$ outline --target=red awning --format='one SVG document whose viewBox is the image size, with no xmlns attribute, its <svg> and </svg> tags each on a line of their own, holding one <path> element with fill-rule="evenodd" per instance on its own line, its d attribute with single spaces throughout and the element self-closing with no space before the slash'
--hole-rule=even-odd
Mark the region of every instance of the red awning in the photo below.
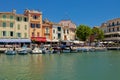
<svg viewBox="0 0 120 80">
<path fill-rule="evenodd" d="M 46 37 L 31 37 L 32 42 L 33 41 L 42 42 L 46 42 Z"/>
</svg>

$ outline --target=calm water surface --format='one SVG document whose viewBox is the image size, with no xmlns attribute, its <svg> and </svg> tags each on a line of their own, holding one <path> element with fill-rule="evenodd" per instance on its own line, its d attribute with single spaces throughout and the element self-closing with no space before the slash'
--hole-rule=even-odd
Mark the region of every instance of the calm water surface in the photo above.
<svg viewBox="0 0 120 80">
<path fill-rule="evenodd" d="M 50 54 L 52 55 L 46 54 L 45 55 L 39 54 L 33 55 L 27 54 L 29 55 L 10 55 L 0 54 L 0 80 L 120 80 L 120 52 L 118 51 L 108 51 L 106 52 L 99 52 L 85 53 L 81 53 L 63 54 Z"/>
</svg>

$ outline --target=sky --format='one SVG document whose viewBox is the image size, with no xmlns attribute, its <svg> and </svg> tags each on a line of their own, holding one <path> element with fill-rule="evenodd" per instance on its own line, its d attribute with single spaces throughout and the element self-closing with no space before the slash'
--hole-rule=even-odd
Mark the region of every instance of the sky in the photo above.
<svg viewBox="0 0 120 80">
<path fill-rule="evenodd" d="M 102 23 L 115 18 L 119 18 L 120 16 L 120 0 L 1 0 L 0 3 L 0 12 L 8 12 L 13 10 L 11 9 L 16 9 L 17 13 L 19 14 L 23 14 L 24 10 L 27 9 L 34 10 L 38 10 L 42 12 L 43 14 L 43 19 L 47 18 L 48 19 L 53 22 L 54 22 L 58 23 L 60 20 L 69 19 L 73 22 L 78 26 L 81 24 L 87 25 L 91 27 L 98 26 L 100 26 Z"/>
</svg>

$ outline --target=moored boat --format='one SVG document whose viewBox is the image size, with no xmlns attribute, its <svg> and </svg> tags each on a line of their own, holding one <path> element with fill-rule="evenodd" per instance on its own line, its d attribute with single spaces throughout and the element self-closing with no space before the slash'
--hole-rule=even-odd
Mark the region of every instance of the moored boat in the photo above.
<svg viewBox="0 0 120 80">
<path fill-rule="evenodd" d="M 7 49 L 5 52 L 6 55 L 16 55 L 17 51 L 12 49 Z"/>
<path fill-rule="evenodd" d="M 19 50 L 18 49 L 18 54 L 23 55 L 29 54 L 28 53 L 27 48 L 28 47 L 24 46 Z"/>
<path fill-rule="evenodd" d="M 42 54 L 42 50 L 39 48 L 35 47 L 31 52 L 31 54 Z"/>
</svg>

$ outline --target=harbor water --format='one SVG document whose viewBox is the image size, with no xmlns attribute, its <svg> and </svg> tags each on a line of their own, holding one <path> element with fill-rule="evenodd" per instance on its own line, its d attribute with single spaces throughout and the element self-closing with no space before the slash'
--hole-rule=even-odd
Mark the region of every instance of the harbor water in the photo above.
<svg viewBox="0 0 120 80">
<path fill-rule="evenodd" d="M 103 52 L 91 52 L 73 53 L 55 54 L 39 54 L 17 55 L 10 55 L 0 54 L 0 80 L 120 80 L 120 52 L 118 51 L 107 51 Z"/>
</svg>

